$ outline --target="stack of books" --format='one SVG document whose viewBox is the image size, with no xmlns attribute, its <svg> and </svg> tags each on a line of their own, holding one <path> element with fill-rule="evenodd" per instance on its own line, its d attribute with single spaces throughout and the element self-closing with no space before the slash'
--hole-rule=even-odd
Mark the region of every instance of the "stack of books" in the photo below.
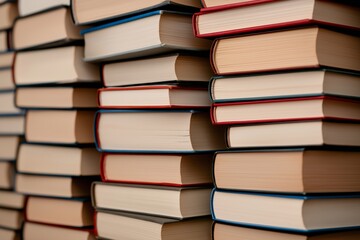
<svg viewBox="0 0 360 240">
<path fill-rule="evenodd" d="M 215 38 L 211 55 L 211 62 L 216 76 L 211 81 L 209 89 L 212 100 L 211 116 L 214 124 L 227 126 L 227 145 L 230 150 L 217 152 L 215 156 L 214 169 L 215 188 L 211 200 L 213 218 L 216 222 L 213 229 L 214 240 L 253 239 L 355 239 L 360 237 L 360 231 L 350 231 L 360 227 L 360 126 L 360 37 L 360 5 L 352 0 L 347 2 L 311 0 L 271 1 L 219 1 L 203 0 L 206 7 L 196 14 L 193 22 L 196 36 L 206 38 Z"/>
<path fill-rule="evenodd" d="M 41 239 L 95 239 L 93 233 L 93 210 L 90 199 L 90 186 L 93 181 L 99 179 L 99 170 L 100 155 L 95 148 L 92 128 L 96 106 L 96 93 L 99 82 L 99 66 L 81 61 L 84 55 L 83 40 L 79 29 L 72 21 L 69 1 L 33 1 L 19 0 L 20 17 L 14 22 L 12 41 L 14 49 L 16 50 L 13 69 L 14 81 L 17 87 L 15 101 L 17 106 L 26 110 L 25 129 L 25 141 L 20 145 L 16 167 L 17 171 L 15 187 L 16 191 L 27 196 L 23 234 L 24 240 Z"/>
<path fill-rule="evenodd" d="M 210 103 L 206 87 L 212 74 L 208 58 L 204 57 L 210 46 L 211 41 L 195 38 L 192 32 L 192 13 L 200 7 L 200 1 L 127 1 L 115 1 L 95 2 L 76 0 L 73 4 L 74 18 L 79 24 L 106 21 L 105 23 L 82 31 L 85 41 L 85 60 L 91 62 L 101 62 L 104 88 L 98 90 L 98 102 L 101 109 L 97 113 L 95 121 L 95 135 L 97 149 L 102 152 L 101 169 L 102 182 L 95 182 L 92 187 L 92 199 L 95 210 L 95 229 L 98 237 L 102 239 L 181 239 L 206 240 L 211 239 L 210 196 L 212 185 L 211 171 L 213 151 L 224 149 L 223 128 L 213 126 L 210 119 L 209 111 Z M 93 7 L 96 11 L 90 11 Z"/>
<path fill-rule="evenodd" d="M 10 42 L 10 38 L 14 20 L 18 14 L 16 3 L 9 1 L 0 1 L 0 91 L 0 239 L 9 240 L 16 240 L 20 239 L 23 220 L 23 210 L 25 202 L 25 197 L 19 194 L 14 191 L 15 183 L 15 169 L 19 144 L 22 140 L 24 132 L 24 112 L 15 106 L 14 100 L 15 98 L 15 86 L 13 83 L 11 72 L 14 54 Z"/>
</svg>

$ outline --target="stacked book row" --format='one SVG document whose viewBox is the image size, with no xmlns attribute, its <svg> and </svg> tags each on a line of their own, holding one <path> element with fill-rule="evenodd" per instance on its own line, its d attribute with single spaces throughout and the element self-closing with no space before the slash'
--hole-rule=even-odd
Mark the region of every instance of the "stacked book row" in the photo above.
<svg viewBox="0 0 360 240">
<path fill-rule="evenodd" d="M 311 0 L 305 1 L 217 1 L 203 0 L 204 6 L 194 17 L 194 33 L 201 38 L 214 38 L 210 59 L 215 75 L 208 86 L 212 102 L 211 115 L 213 124 L 226 126 L 227 150 L 216 152 L 214 160 L 214 188 L 211 199 L 212 216 L 215 222 L 213 229 L 213 240 L 226 239 L 316 239 L 354 239 L 359 237 L 359 231 L 350 231 L 360 225 L 360 165 L 359 161 L 360 129 L 359 73 L 360 69 L 359 5 L 353 2 L 344 2 Z"/>
</svg>

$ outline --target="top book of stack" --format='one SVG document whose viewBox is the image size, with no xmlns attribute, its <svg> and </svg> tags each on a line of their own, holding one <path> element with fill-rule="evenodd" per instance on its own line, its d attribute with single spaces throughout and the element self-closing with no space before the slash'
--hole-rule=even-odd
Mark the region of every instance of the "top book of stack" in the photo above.
<svg viewBox="0 0 360 240">
<path fill-rule="evenodd" d="M 204 8 L 198 13 L 194 14 L 194 31 L 197 37 L 215 37 L 267 30 L 272 30 L 287 27 L 291 27 L 315 24 L 319 25 L 335 27 L 339 29 L 347 29 L 359 31 L 360 27 L 360 10 L 359 5 L 348 1 L 343 1 L 303 0 L 286 0 L 282 1 L 266 0 L 255 0 L 251 1 L 220 1 L 229 4 Z"/>
</svg>

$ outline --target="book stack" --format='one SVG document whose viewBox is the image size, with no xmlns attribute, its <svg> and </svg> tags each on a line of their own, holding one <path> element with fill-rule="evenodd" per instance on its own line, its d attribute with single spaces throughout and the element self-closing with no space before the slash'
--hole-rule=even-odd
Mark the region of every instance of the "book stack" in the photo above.
<svg viewBox="0 0 360 240">
<path fill-rule="evenodd" d="M 14 53 L 13 54 L 10 42 L 11 36 L 11 30 L 13 27 L 13 23 L 18 13 L 16 3 L 9 1 L 0 1 L 0 239 L 9 240 L 16 240 L 20 239 L 23 220 L 23 210 L 25 202 L 25 197 L 19 194 L 14 191 L 15 183 L 15 169 L 18 147 L 24 133 L 24 112 L 15 106 L 14 102 L 15 96 L 15 86 L 12 79 L 11 71 Z"/>
<path fill-rule="evenodd" d="M 77 24 L 107 22 L 82 31 L 85 41 L 85 60 L 91 62 L 101 62 L 104 88 L 98 90 L 98 101 L 101 109 L 97 113 L 95 123 L 95 134 L 97 149 L 102 152 L 101 169 L 102 182 L 95 182 L 92 187 L 92 199 L 95 210 L 95 228 L 98 237 L 102 239 L 180 239 L 207 240 L 211 238 L 210 202 L 212 151 L 224 148 L 222 128 L 212 126 L 208 110 L 210 106 L 206 86 L 212 74 L 209 62 L 204 55 L 209 48 L 210 40 L 196 39 L 192 32 L 192 13 L 200 7 L 200 1 L 103 1 L 98 3 L 82 0 L 75 0 L 73 5 L 74 18 Z M 88 9 L 98 9 L 93 12 Z"/>
<path fill-rule="evenodd" d="M 15 101 L 17 106 L 27 110 L 25 122 L 25 141 L 19 147 L 15 188 L 17 192 L 27 195 L 23 233 L 24 240 L 41 239 L 95 239 L 93 232 L 93 210 L 90 199 L 90 187 L 92 182 L 98 179 L 99 173 L 100 154 L 95 150 L 92 127 L 96 106 L 96 93 L 99 82 L 99 66 L 81 61 L 84 53 L 82 36 L 80 34 L 80 28 L 75 26 L 71 19 L 70 1 L 35 1 L 19 0 L 20 17 L 14 23 L 12 42 L 16 51 L 15 56 L 13 70 L 14 81 L 17 87 Z"/>
<path fill-rule="evenodd" d="M 227 145 L 230 150 L 217 152 L 215 156 L 214 169 L 215 188 L 212 193 L 212 216 L 216 222 L 213 228 L 214 240 L 255 239 L 356 239 L 360 237 L 360 231 L 354 229 L 360 228 L 360 150 L 360 101 L 360 40 L 359 35 L 360 11 L 359 4 L 353 1 L 292 0 L 288 1 L 271 1 L 203 0 L 204 8 L 194 16 L 194 31 L 197 36 L 203 38 L 215 38 L 211 55 L 211 62 L 216 76 L 212 78 L 209 89 L 212 100 L 211 115 L 214 124 L 227 126 Z"/>
</svg>

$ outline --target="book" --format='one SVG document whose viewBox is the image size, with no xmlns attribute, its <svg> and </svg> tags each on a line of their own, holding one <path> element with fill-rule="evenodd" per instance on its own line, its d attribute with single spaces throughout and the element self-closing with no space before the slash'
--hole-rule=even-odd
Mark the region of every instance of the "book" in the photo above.
<svg viewBox="0 0 360 240">
<path fill-rule="evenodd" d="M 203 112 L 188 110 L 102 110 L 97 112 L 95 128 L 95 140 L 98 150 L 106 152 L 160 152 L 165 153 L 178 152 L 190 152 L 219 150 L 224 148 L 223 128 L 219 127 L 214 127 L 211 123 L 208 112 Z"/>
<path fill-rule="evenodd" d="M 256 147 L 278 147 L 301 146 L 320 146 L 324 145 L 337 146 L 360 146 L 360 125 L 356 123 L 321 121 L 310 121 L 288 122 L 262 124 L 239 126 L 235 125 L 228 128 L 227 135 L 228 147 L 233 148 Z"/>
<path fill-rule="evenodd" d="M 297 71 L 269 73 L 256 74 L 221 77 L 213 77 L 210 83 L 209 89 L 211 98 L 213 102 L 227 102 L 246 101 L 256 99 L 270 99 L 294 97 L 302 97 L 324 95 L 329 95 L 343 97 L 356 98 L 360 98 L 360 79 L 359 75 L 346 72 L 335 71 L 332 69 L 318 69 L 310 71 Z"/>
<path fill-rule="evenodd" d="M 0 207 L 3 208 L 19 209 L 23 209 L 25 206 L 25 201 L 26 197 L 23 195 L 15 192 L 11 190 L 0 190 Z"/>
<path fill-rule="evenodd" d="M 14 56 L 15 55 L 14 52 L 1 52 L 0 55 L 0 72 L 1 70 L 2 69 L 11 68 L 13 62 Z M 0 39 L 1 37 L 1 32 L 0 34 Z M 0 41 L 1 43 L 1 39 Z"/>
<path fill-rule="evenodd" d="M 23 115 L 16 115 L 14 116 L 11 115 L 7 116 L 2 116 L 0 119 L 0 135 L 23 135 L 25 131 L 24 128 L 25 123 L 25 119 Z"/>
<path fill-rule="evenodd" d="M 23 115 L 10 115 L 6 116 L 2 116 L 0 119 L 0 135 L 23 135 L 25 131 L 25 119 Z"/>
<path fill-rule="evenodd" d="M 94 142 L 93 131 L 94 111 L 86 110 L 28 110 L 26 116 L 26 126 L 25 137 L 27 142 L 42 143 L 51 143 L 74 144 L 89 144 Z"/>
<path fill-rule="evenodd" d="M 82 39 L 80 32 L 80 28 L 75 26 L 72 22 L 70 8 L 62 7 L 25 17 L 19 18 L 15 21 L 13 29 L 13 46 L 16 50 L 33 48 L 38 47 L 60 46 L 67 43 Z M 34 29 L 39 29 L 34 33 Z"/>
<path fill-rule="evenodd" d="M 128 183 L 147 184 L 162 185 L 177 186 L 200 185 L 207 185 L 212 184 L 212 155 L 204 154 L 193 154 L 189 155 L 175 154 L 141 154 L 137 153 L 131 154 L 113 154 L 105 153 L 102 154 L 101 169 L 102 180 L 106 182 L 117 182 Z"/>
<path fill-rule="evenodd" d="M 244 239 L 261 240 L 318 240 L 322 239 L 331 240 L 354 240 L 360 237 L 360 231 L 358 230 L 343 231 L 331 232 L 320 233 L 314 234 L 303 234 L 286 232 L 272 231 L 261 229 L 230 225 L 221 223 L 215 223 L 213 229 L 213 240 L 240 240 Z"/>
<path fill-rule="evenodd" d="M 0 208 L 0 227 L 13 230 L 20 230 L 22 226 L 23 220 L 24 219 L 23 214 L 21 210 L 9 209 L 4 208 Z"/>
<path fill-rule="evenodd" d="M 20 240 L 21 238 L 21 233 L 19 231 L 7 229 L 3 228 L 5 229 L 0 228 L 0 238 L 4 240 Z"/>
<path fill-rule="evenodd" d="M 239 2 L 236 4 L 228 5 L 224 7 L 212 8 L 212 11 L 200 11 L 194 15 L 194 30 L 197 37 L 216 37 L 265 30 L 304 25 L 315 24 L 335 26 L 341 28 L 349 28 L 357 31 L 360 30 L 360 19 L 359 14 L 360 8 L 346 2 L 310 0 L 294 0 L 290 1 L 255 1 Z"/>
<path fill-rule="evenodd" d="M 80 0 L 74 0 L 72 3 L 72 9 L 75 23 L 83 25 L 111 19 L 123 17 L 137 14 L 151 10 L 156 9 L 171 9 L 175 10 L 177 9 L 186 10 L 192 12 L 201 7 L 200 1 L 194 0 L 158 0 L 136 1 L 127 2 L 114 0 L 103 0 L 101 3 L 96 1 Z M 96 9 L 98 11 L 93 11 Z"/>
<path fill-rule="evenodd" d="M 0 52 L 4 52 L 8 51 L 9 47 L 8 38 L 8 32 L 6 31 L 0 31 Z"/>
<path fill-rule="evenodd" d="M 14 75 L 14 81 L 16 85 L 28 85 L 56 83 L 68 83 L 91 82 L 99 82 L 99 70 L 97 65 L 83 62 L 82 60 L 84 52 L 84 48 L 79 46 L 68 46 L 63 47 L 32 51 L 17 52 L 15 57 L 13 73 Z"/>
<path fill-rule="evenodd" d="M 273 0 L 201 0 L 202 6 L 204 7 L 200 10 L 203 11 L 205 11 L 213 9 L 231 7 L 232 5 L 243 4 L 248 4 L 248 2 L 254 2 L 259 1 L 257 2 L 264 1 L 262 2 L 271 1 Z"/>
<path fill-rule="evenodd" d="M 0 80 L 1 78 L 0 85 L 0 91 L 4 91 L 13 90 L 15 89 L 15 85 L 13 81 L 11 68 L 3 68 L 5 69 L 0 69 Z"/>
<path fill-rule="evenodd" d="M 119 212 L 103 211 L 97 211 L 95 214 L 95 223 L 98 236 L 109 239 L 132 239 L 143 240 L 148 239 L 171 240 L 177 239 L 202 240 L 211 240 L 211 220 L 208 218 L 197 218 L 186 220 L 179 220 L 142 215 L 128 214 Z"/>
<path fill-rule="evenodd" d="M 17 156 L 18 148 L 20 140 L 20 137 L 18 136 L 0 136 L 0 146 L 2 146 L 0 150 L 0 160 L 15 160 Z"/>
<path fill-rule="evenodd" d="M 98 90 L 98 98 L 99 108 L 107 109 L 116 108 L 121 108 L 125 109 L 130 108 L 134 109 L 139 108 L 199 108 L 210 107 L 211 103 L 209 99 L 207 88 L 184 87 L 171 85 L 154 85 L 152 86 L 122 87 L 120 88 L 103 88 Z"/>
<path fill-rule="evenodd" d="M 210 211 L 209 205 L 211 189 L 207 188 L 191 187 L 184 188 L 174 187 L 157 186 L 126 184 L 114 184 L 110 183 L 94 182 L 92 186 L 92 196 L 93 206 L 97 209 L 106 209 L 159 216 L 178 219 L 203 216 L 209 215 Z"/>
<path fill-rule="evenodd" d="M 177 50 L 200 51 L 206 51 L 210 49 L 210 40 L 196 38 L 193 34 L 192 29 L 191 15 L 181 13 L 165 11 L 161 10 L 142 14 L 116 21 L 92 28 L 82 30 L 81 32 L 84 36 L 85 44 L 85 61 L 91 62 L 116 60 L 153 55 Z"/>
<path fill-rule="evenodd" d="M 29 144 L 21 144 L 19 150 L 19 152 L 16 164 L 18 172 L 37 174 L 57 175 L 78 176 L 92 176 L 100 174 L 100 153 L 97 152 L 95 148 L 83 147 L 85 148 L 75 147 L 53 146 Z"/>
<path fill-rule="evenodd" d="M 26 217 L 26 221 L 64 226 L 75 227 L 87 227 L 93 225 L 93 217 L 94 213 L 90 201 L 86 199 L 71 199 L 51 198 L 45 197 L 29 196 L 27 202 L 26 211 L 25 213 Z"/>
<path fill-rule="evenodd" d="M 296 98 L 275 99 L 251 101 L 212 104 L 211 113 L 213 124 L 240 124 L 260 122 L 279 122 L 288 121 L 311 120 L 325 119 L 329 120 L 354 121 L 360 121 L 360 101 L 351 100 L 343 98 L 339 98 L 327 96 L 316 96 L 318 97 Z"/>
<path fill-rule="evenodd" d="M 15 101 L 17 106 L 21 108 L 38 108 L 61 109 L 84 108 L 96 108 L 97 106 L 96 96 L 97 96 L 97 87 L 81 87 L 65 86 L 37 87 L 31 86 L 33 87 L 20 87 L 16 89 L 16 96 Z"/>
<path fill-rule="evenodd" d="M 334 150 L 303 148 L 292 148 L 288 149 L 269 149 L 234 151 L 224 151 L 216 153 L 214 159 L 214 183 L 217 188 L 234 190 L 255 191 L 266 191 L 290 193 L 325 193 L 356 192 L 360 192 L 360 164 L 357 160 L 360 156 L 360 151 L 342 150 Z"/>
<path fill-rule="evenodd" d="M 340 68 L 345 70 L 360 71 L 360 56 L 356 53 L 360 51 L 360 37 L 358 36 L 326 29 L 319 27 L 309 27 L 305 28 L 278 31 L 219 39 L 215 40 L 212 50 L 211 59 L 212 65 L 216 74 L 221 75 L 271 71 L 289 69 L 296 69 L 326 67 Z"/>
<path fill-rule="evenodd" d="M 0 189 L 11 189 L 15 186 L 14 185 L 15 167 L 13 162 L 9 161 L 0 161 Z"/>
<path fill-rule="evenodd" d="M 3 115 L 13 115 L 22 114 L 23 111 L 15 106 L 15 92 L 13 91 L 8 91 L 4 92 L 0 92 L 0 116 Z"/>
<path fill-rule="evenodd" d="M 111 63 L 103 64 L 102 72 L 103 78 L 103 83 L 105 87 L 127 86 L 131 85 L 177 83 L 184 84 L 193 82 L 208 83 L 213 73 L 210 66 L 208 58 L 191 55 L 187 55 L 176 53 L 175 54 L 165 55 L 147 58 Z"/>
<path fill-rule="evenodd" d="M 92 182 L 98 178 L 94 177 L 79 177 L 57 176 L 48 176 L 16 173 L 15 188 L 17 192 L 28 195 L 33 195 L 59 197 L 67 198 L 82 197 L 90 197 L 90 187 Z"/>
<path fill-rule="evenodd" d="M 23 235 L 24 239 L 31 240 L 47 240 L 50 238 L 53 240 L 71 240 L 75 239 L 80 240 L 95 240 L 95 237 L 91 229 L 83 228 L 73 228 L 57 226 L 51 225 L 41 224 L 30 222 L 25 222 L 23 229 Z"/>
<path fill-rule="evenodd" d="M 10 29 L 13 25 L 13 23 L 15 19 L 18 15 L 17 4 L 14 2 L 9 1 L 0 4 L 0 30 Z"/>
<path fill-rule="evenodd" d="M 24 16 L 31 15 L 37 13 L 42 12 L 46 10 L 60 6 L 70 6 L 70 0 L 39 0 L 35 1 L 29 0 L 18 0 L 18 5 L 19 15 L 23 17 Z"/>
<path fill-rule="evenodd" d="M 360 217 L 359 213 L 360 199 L 359 195 L 335 195 L 313 196 L 289 195 L 282 195 L 240 192 L 231 192 L 216 190 L 212 192 L 211 208 L 212 208 L 213 219 L 219 222 L 228 223 L 244 226 L 252 226 L 266 229 L 277 230 L 284 230 L 296 232 L 313 232 L 359 228 L 360 226 Z"/>
</svg>

